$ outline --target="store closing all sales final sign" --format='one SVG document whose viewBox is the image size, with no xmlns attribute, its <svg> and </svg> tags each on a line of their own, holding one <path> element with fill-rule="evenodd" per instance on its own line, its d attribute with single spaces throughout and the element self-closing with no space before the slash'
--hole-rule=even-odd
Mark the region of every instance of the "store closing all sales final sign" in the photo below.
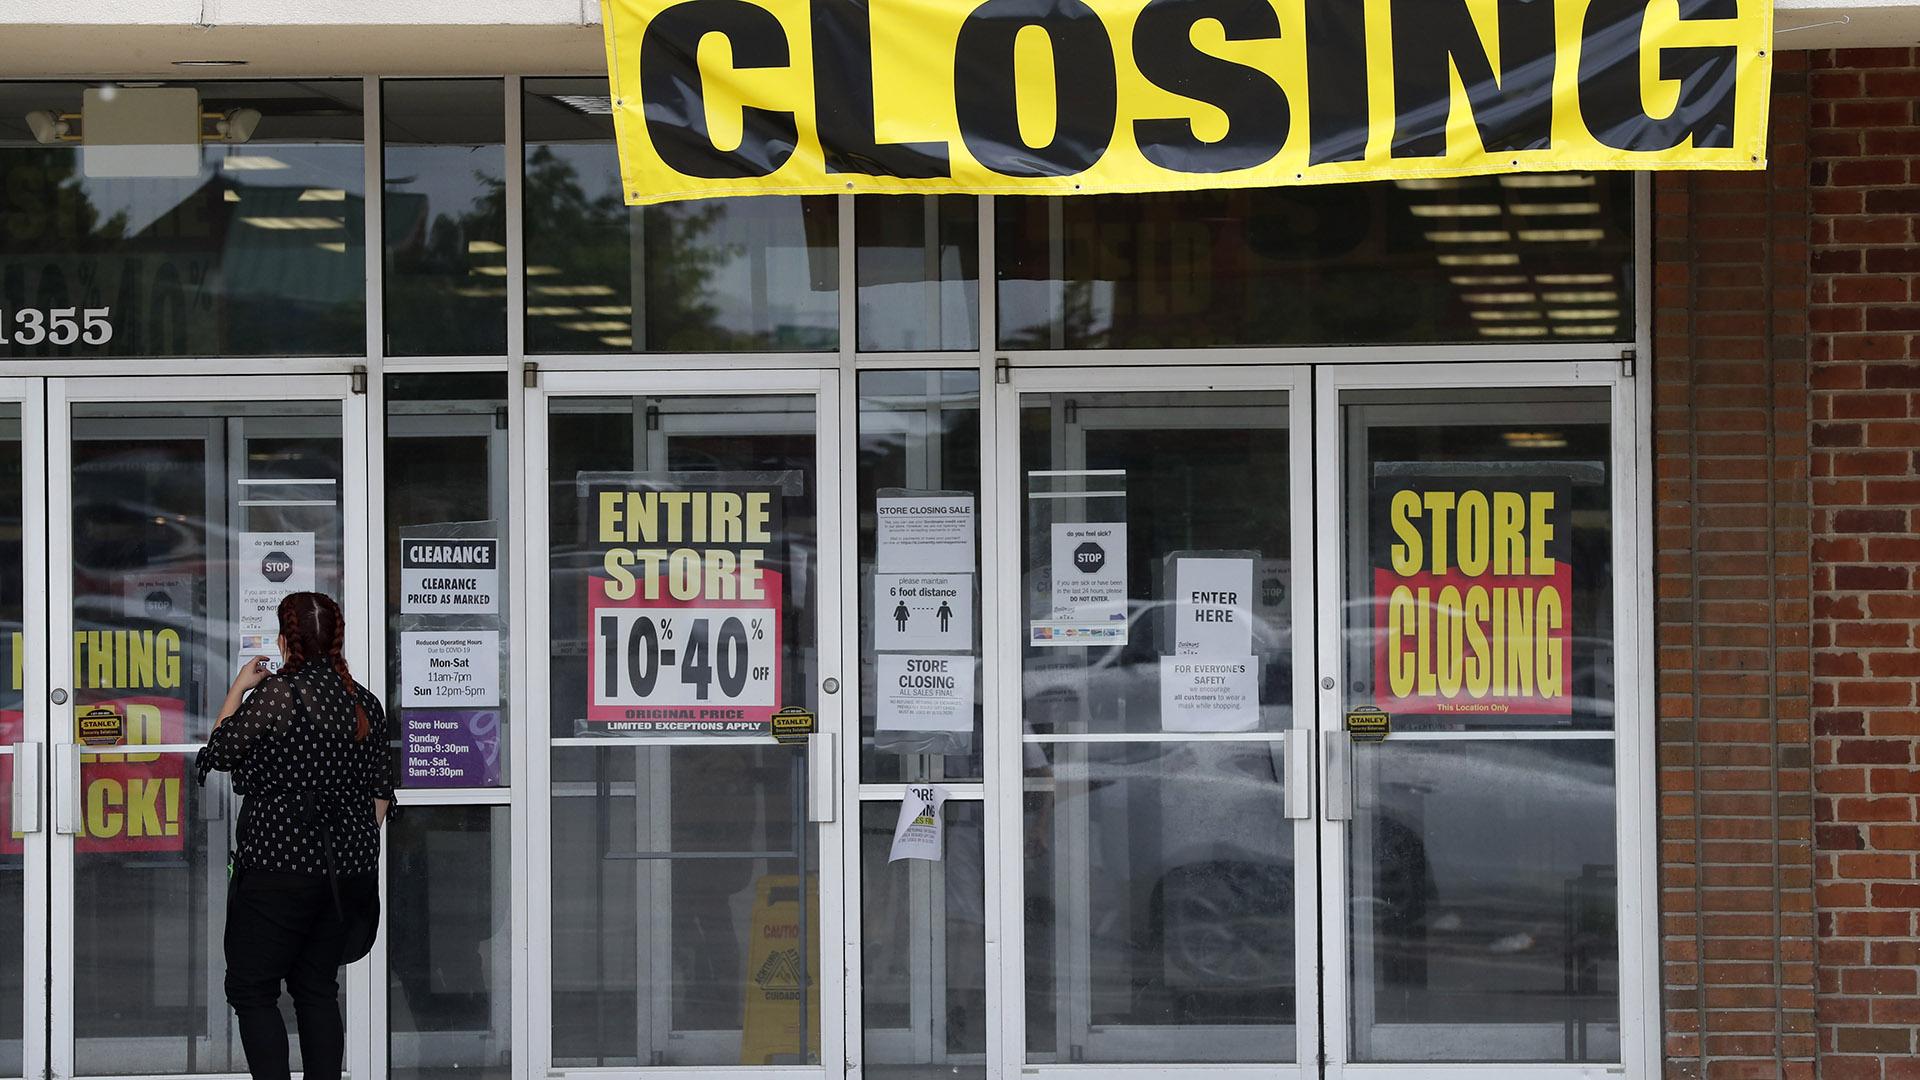
<svg viewBox="0 0 1920 1080">
<path fill-rule="evenodd" d="M 602 0 L 612 97 L 626 199 L 632 205 L 725 195 L 944 192 L 1044 195 L 1253 187 L 1520 171 L 1595 169 L 1751 169 L 1764 167 L 1773 0 Z"/>
</svg>

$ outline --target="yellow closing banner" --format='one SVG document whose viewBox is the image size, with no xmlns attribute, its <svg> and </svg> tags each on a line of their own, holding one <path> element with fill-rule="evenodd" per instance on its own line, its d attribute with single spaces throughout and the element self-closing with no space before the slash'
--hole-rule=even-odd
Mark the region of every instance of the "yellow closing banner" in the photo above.
<svg viewBox="0 0 1920 1080">
<path fill-rule="evenodd" d="M 614 116 L 628 204 L 728 195 L 953 192 L 1044 195 L 1269 186 L 1500 172 L 1603 169 L 1748 169 L 1764 167 L 1772 28 L 1772 0 L 602 0 Z"/>
</svg>

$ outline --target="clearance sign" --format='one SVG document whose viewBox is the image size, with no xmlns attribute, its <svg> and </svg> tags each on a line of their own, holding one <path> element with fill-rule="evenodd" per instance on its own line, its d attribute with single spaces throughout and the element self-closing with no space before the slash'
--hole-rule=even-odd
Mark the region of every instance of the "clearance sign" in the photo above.
<svg viewBox="0 0 1920 1080">
<path fill-rule="evenodd" d="M 1521 714 L 1569 716 L 1572 704 L 1569 688 L 1572 602 L 1569 484 L 1565 478 L 1446 479 L 1423 478 L 1378 480 L 1374 493 L 1375 689 L 1378 703 L 1393 715 Z"/>
<path fill-rule="evenodd" d="M 1044 195 L 1270 186 L 1531 170 L 1763 167 L 1773 0 L 602 0 L 614 115 L 628 204 L 725 195 L 944 192 Z"/>
</svg>

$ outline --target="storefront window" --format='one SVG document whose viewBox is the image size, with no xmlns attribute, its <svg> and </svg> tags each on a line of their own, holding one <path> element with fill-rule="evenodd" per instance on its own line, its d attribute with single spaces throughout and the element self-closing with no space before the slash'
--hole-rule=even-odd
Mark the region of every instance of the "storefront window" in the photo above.
<svg viewBox="0 0 1920 1080">
<path fill-rule="evenodd" d="M 1065 198 L 1003 198 L 996 201 L 1000 348 L 1016 350 L 1443 343 L 1625 341 L 1633 339 L 1633 180 L 1625 174 L 1522 174 L 1298 188 Z"/>
<path fill-rule="evenodd" d="M 354 81 L 167 84 L 0 83 L 0 306 L 9 322 L 0 331 L 0 357 L 214 357 L 355 355 L 365 352 L 365 177 L 360 82 Z"/>
<path fill-rule="evenodd" d="M 554 398 L 548 420 L 549 588 L 552 860 L 552 954 L 551 1042 L 557 1067 L 791 1065 L 819 1063 L 824 951 L 820 828 L 810 820 L 809 746 L 773 743 L 770 720 L 781 708 L 817 709 L 821 690 L 818 619 L 823 554 L 819 549 L 819 454 L 815 400 L 807 394 Z"/>
<path fill-rule="evenodd" d="M 889 861 L 900 803 L 892 800 L 862 802 L 859 839 L 862 871 L 862 996 L 859 1013 L 866 1074 L 880 1080 L 916 1080 L 934 1076 L 956 1080 L 984 1080 L 986 1075 L 985 848 L 983 803 L 948 800 L 941 809 L 944 831 L 940 861 L 905 859 Z"/>
<path fill-rule="evenodd" d="M 1022 488 L 1020 571 L 1025 610 L 1003 613 L 1023 633 L 1021 747 L 1024 876 L 1026 1060 L 1033 1063 L 1247 1063 L 1298 1061 L 1298 957 L 1314 940 L 1296 920 L 1298 867 L 1285 733 L 1293 725 L 1294 647 L 1290 428 L 1294 405 L 1283 391 L 1194 391 L 1022 393 L 1020 403 Z"/>
<path fill-rule="evenodd" d="M 387 377 L 386 471 L 389 705 L 399 743 L 396 775 L 409 788 L 482 788 L 508 784 L 510 642 L 508 628 L 509 533 L 506 376 L 499 374 L 424 374 Z"/>
<path fill-rule="evenodd" d="M 525 221 L 528 283 L 527 346 L 529 353 L 732 352 L 825 352 L 838 348 L 838 210 L 834 197 L 779 197 L 697 200 L 630 209 L 624 203 L 605 79 L 531 80 L 525 84 Z"/>
<path fill-rule="evenodd" d="M 76 403 L 71 411 L 71 543 L 54 570 L 72 576 L 74 647 L 57 661 L 55 686 L 71 686 L 74 736 L 100 740 L 80 754 L 79 831 L 73 841 L 72 992 L 75 1073 L 99 1076 L 238 1072 L 246 1066 L 221 994 L 223 915 L 242 799 L 224 775 L 194 783 L 193 749 L 208 738 L 232 674 L 255 655 L 279 663 L 276 611 L 286 593 L 313 590 L 342 599 L 352 620 L 358 583 L 346 580 L 343 494 L 348 457 L 341 403 L 332 401 Z"/>
<path fill-rule="evenodd" d="M 859 349 L 863 351 L 963 351 L 976 349 L 979 335 L 978 254 L 979 247 L 978 200 L 965 194 L 922 197 L 869 196 L 856 202 Z"/>
<path fill-rule="evenodd" d="M 1612 444 L 1607 390 L 1353 391 L 1343 395 L 1347 705 L 1386 713 L 1393 734 L 1387 741 L 1353 746 L 1348 863 L 1352 1060 L 1364 1062 L 1612 1061 L 1621 1053 L 1614 720 Z"/>
<path fill-rule="evenodd" d="M 387 834 L 386 946 L 388 962 L 388 1076 L 401 1080 L 431 1080 L 451 1076 L 484 1080 L 505 1080 L 512 1075 L 511 962 L 512 923 L 508 809 L 500 806 L 408 806 L 395 815 Z"/>
<path fill-rule="evenodd" d="M 1350 392 L 1342 397 L 1350 451 L 1347 502 L 1348 669 L 1357 704 L 1380 705 L 1394 716 L 1394 730 L 1559 729 L 1610 731 L 1614 715 L 1612 470 L 1608 396 L 1606 390 L 1426 391 L 1413 396 L 1400 391 Z"/>
<path fill-rule="evenodd" d="M 504 91 L 501 80 L 392 80 L 382 84 L 386 301 L 384 326 L 389 355 L 498 355 L 505 352 L 507 319 Z"/>
<path fill-rule="evenodd" d="M 864 372 L 860 377 L 859 521 L 861 652 L 861 780 L 867 783 L 978 780 L 982 777 L 980 670 L 981 623 L 977 568 L 981 444 L 978 372 L 964 371 Z M 900 686 L 914 660 L 952 668 L 966 692 L 911 702 Z M 916 522 L 951 521 L 944 543 L 918 543 Z"/>
</svg>

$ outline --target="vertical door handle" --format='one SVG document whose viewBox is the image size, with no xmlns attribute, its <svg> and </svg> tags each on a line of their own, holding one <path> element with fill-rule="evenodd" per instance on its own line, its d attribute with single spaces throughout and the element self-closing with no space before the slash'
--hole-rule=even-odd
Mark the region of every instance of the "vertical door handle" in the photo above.
<svg viewBox="0 0 1920 1080">
<path fill-rule="evenodd" d="M 1287 730 L 1283 735 L 1282 748 L 1284 771 L 1284 797 L 1285 817 L 1290 820 L 1301 820 L 1311 818 L 1313 813 L 1311 751 L 1310 735 L 1306 730 Z"/>
<path fill-rule="evenodd" d="M 836 741 L 833 733 L 817 732 L 807 738 L 805 752 L 808 756 L 808 821 L 818 823 L 829 823 L 836 820 L 838 797 L 838 778 L 839 768 L 836 751 Z"/>
<path fill-rule="evenodd" d="M 75 743 L 56 743 L 54 749 L 55 774 L 53 780 L 54 806 L 54 827 L 56 832 L 63 835 L 79 835 L 82 830 L 81 788 L 82 784 L 82 747 Z"/>
<path fill-rule="evenodd" d="M 1353 744 L 1350 734 L 1343 729 L 1325 732 L 1325 772 L 1323 787 L 1326 794 L 1325 809 L 1326 818 L 1331 821 L 1349 821 L 1353 818 L 1352 769 Z"/>
<path fill-rule="evenodd" d="M 42 806 L 41 781 L 42 773 L 41 744 L 34 742 L 18 742 L 12 748 L 13 770 L 11 800 L 11 817 L 14 831 L 21 834 L 38 833 L 42 828 Z"/>
</svg>

